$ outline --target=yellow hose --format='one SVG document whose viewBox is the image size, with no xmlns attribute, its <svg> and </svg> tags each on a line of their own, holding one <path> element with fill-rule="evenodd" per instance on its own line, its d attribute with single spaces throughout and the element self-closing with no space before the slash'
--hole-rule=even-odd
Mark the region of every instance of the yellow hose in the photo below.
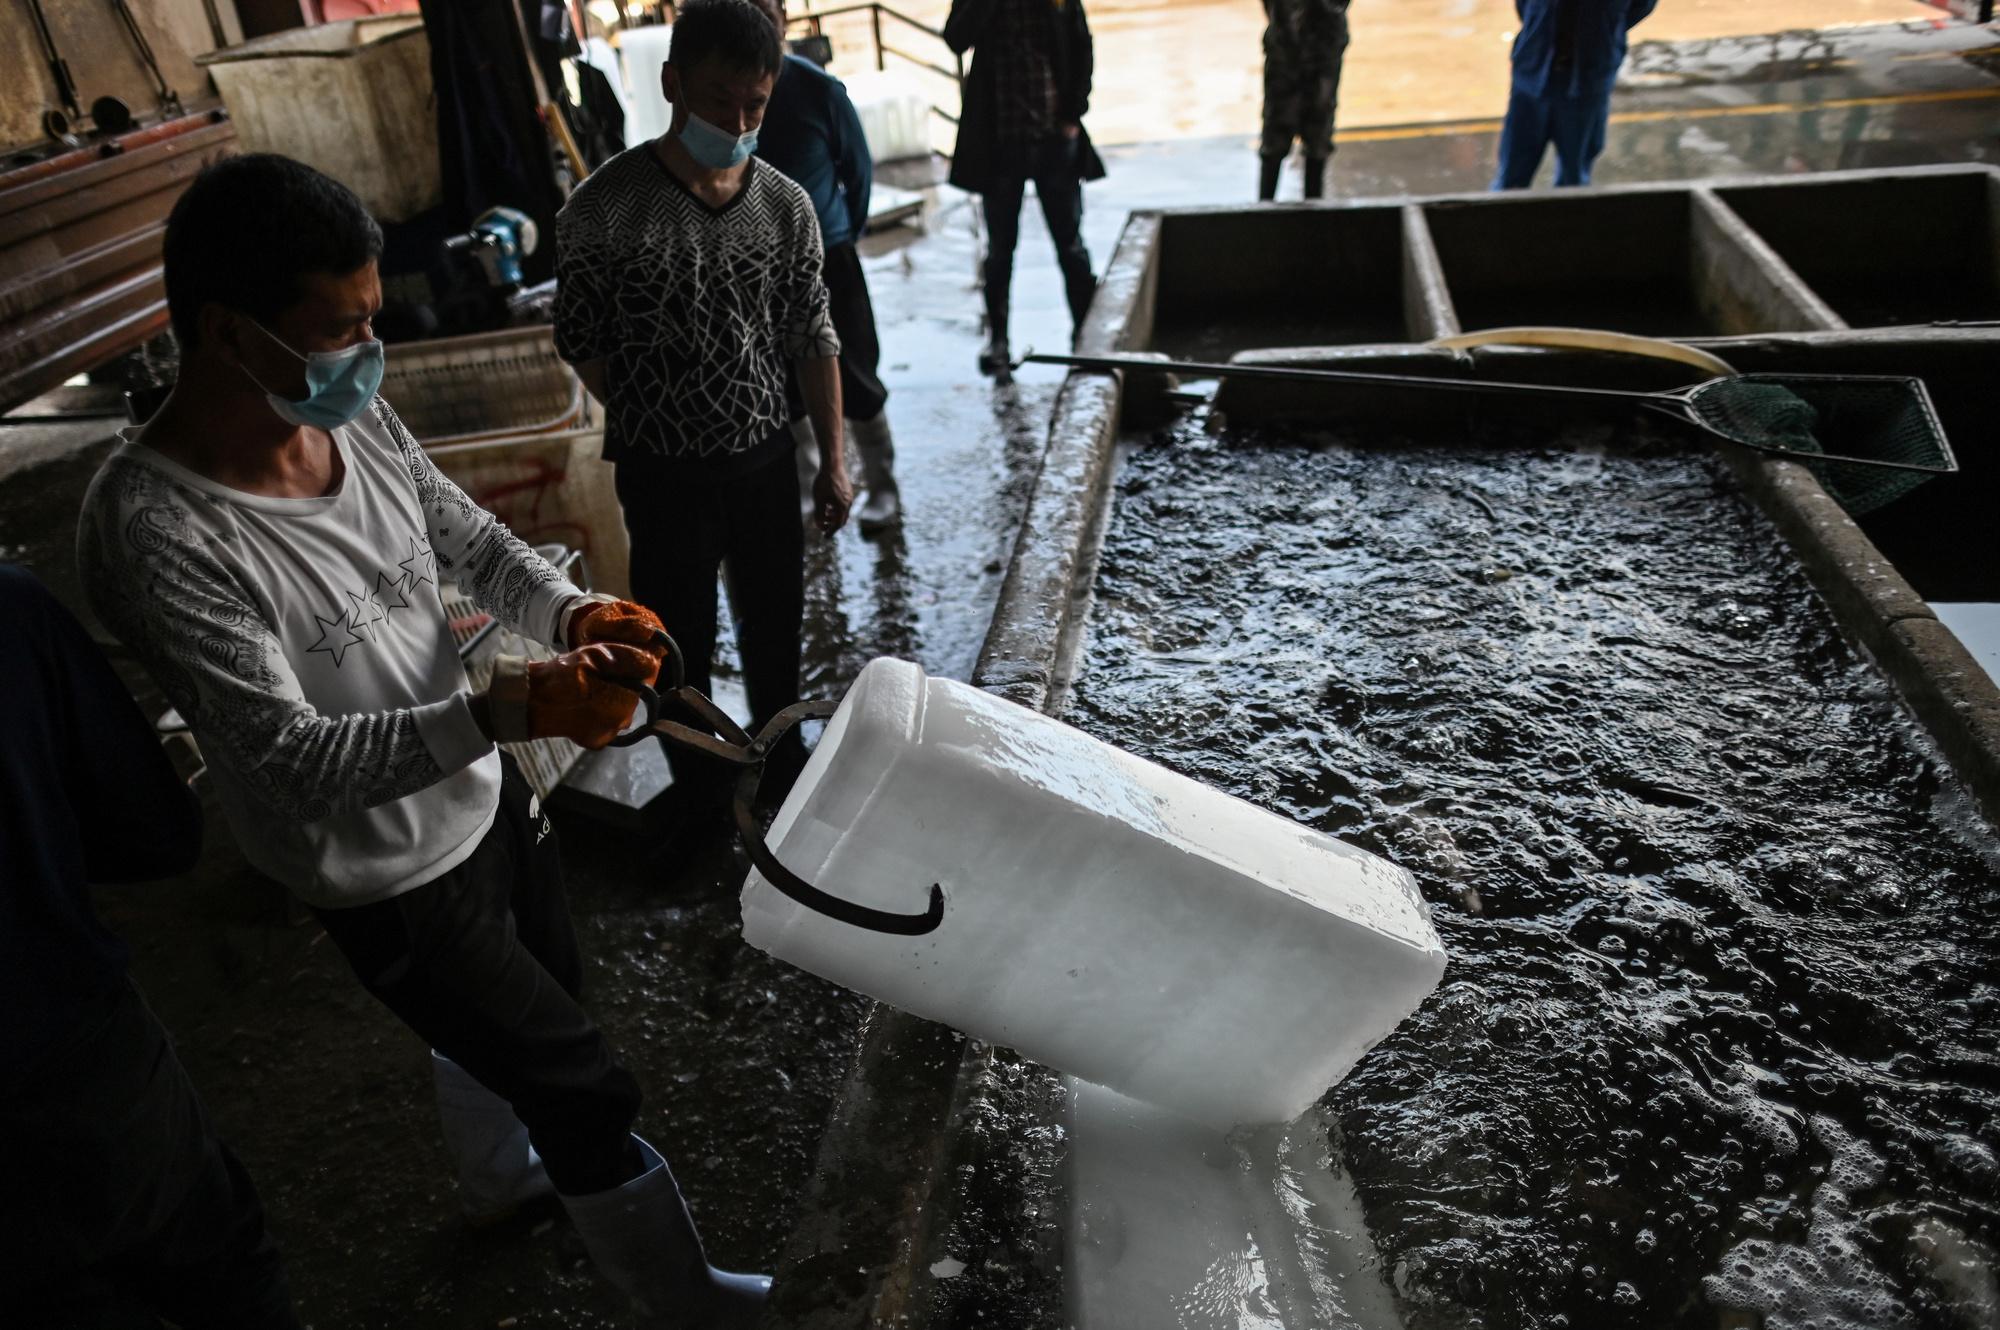
<svg viewBox="0 0 2000 1330">
<path fill-rule="evenodd" d="M 1488 345 L 1540 346 L 1567 349 L 1599 350 L 1680 362 L 1717 376 L 1734 376 L 1737 372 L 1728 362 L 1708 352 L 1673 341 L 1601 330 L 1540 326 L 1521 326 L 1490 329 L 1435 339 L 1427 345 L 1440 349 L 1465 350 Z"/>
</svg>

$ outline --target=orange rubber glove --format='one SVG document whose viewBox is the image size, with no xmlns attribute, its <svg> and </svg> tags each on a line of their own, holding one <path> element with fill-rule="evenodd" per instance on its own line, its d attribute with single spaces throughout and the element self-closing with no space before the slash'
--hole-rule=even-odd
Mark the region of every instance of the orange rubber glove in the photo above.
<svg viewBox="0 0 2000 1330">
<path fill-rule="evenodd" d="M 638 685 L 656 680 L 660 664 L 656 654 L 624 643 L 596 643 L 541 662 L 505 655 L 496 660 L 486 702 L 495 741 L 504 743 L 551 737 L 566 738 L 589 750 L 605 747 L 630 723 L 639 700 L 637 693 L 610 680 L 617 679 Z"/>
<path fill-rule="evenodd" d="M 568 628 L 569 646 L 573 649 L 595 643 L 623 643 L 653 649 L 654 634 L 666 632 L 664 626 L 654 611 L 636 603 L 623 600 L 610 600 L 586 604 L 575 611 Z"/>
</svg>

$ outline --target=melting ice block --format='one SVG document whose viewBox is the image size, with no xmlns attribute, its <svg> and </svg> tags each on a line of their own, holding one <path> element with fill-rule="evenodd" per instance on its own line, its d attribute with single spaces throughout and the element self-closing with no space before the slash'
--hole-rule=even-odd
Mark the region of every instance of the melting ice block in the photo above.
<svg viewBox="0 0 2000 1330">
<path fill-rule="evenodd" d="M 1436 988 L 1446 957 L 1412 877 L 1391 863 L 1131 755 L 1040 714 L 902 661 L 880 658 L 866 667 L 833 718 L 772 828 L 770 843 L 784 865 L 825 891 L 884 910 L 919 913 L 933 881 L 947 893 L 943 925 L 925 937 L 895 937 L 842 924 L 794 903 L 753 871 L 743 891 L 744 936 L 754 945 L 820 976 L 1096 1083 L 1216 1127 L 1285 1122 L 1297 1117 Z"/>
</svg>

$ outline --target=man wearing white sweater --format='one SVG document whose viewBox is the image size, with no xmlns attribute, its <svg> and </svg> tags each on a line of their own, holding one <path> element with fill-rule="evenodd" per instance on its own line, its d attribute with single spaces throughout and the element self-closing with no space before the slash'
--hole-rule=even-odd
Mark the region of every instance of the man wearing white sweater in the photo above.
<svg viewBox="0 0 2000 1330">
<path fill-rule="evenodd" d="M 184 361 L 176 390 L 150 423 L 127 436 L 94 480 L 79 527 L 79 560 L 94 609 L 147 666 L 199 739 L 224 810 L 248 858 L 308 902 L 367 988 L 432 1045 L 442 1118 L 469 1216 L 493 1217 L 554 1188 L 604 1273 L 651 1316 L 673 1307 L 707 1325 L 753 1314 L 768 1281 L 710 1269 L 667 1166 L 631 1129 L 641 1094 L 580 1002 L 581 962 L 565 903 L 554 835 L 498 741 L 557 735 L 601 747 L 632 717 L 631 683 L 656 677 L 658 619 L 640 606 L 582 593 L 441 475 L 376 391 L 383 355 L 369 325 L 380 304 L 380 230 L 346 188 L 295 161 L 257 154 L 208 169 L 175 206 L 165 237 L 165 282 Z M 447 576 L 505 625 L 567 652 L 549 662 L 504 661 L 487 694 L 470 693 L 437 591 Z"/>
</svg>

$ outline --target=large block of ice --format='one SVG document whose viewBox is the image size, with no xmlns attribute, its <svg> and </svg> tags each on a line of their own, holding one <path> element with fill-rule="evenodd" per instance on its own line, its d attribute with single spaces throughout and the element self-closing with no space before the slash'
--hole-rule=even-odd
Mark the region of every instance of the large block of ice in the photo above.
<svg viewBox="0 0 2000 1330">
<path fill-rule="evenodd" d="M 1291 1121 L 1435 989 L 1446 958 L 1414 880 L 1396 865 L 1126 753 L 1045 716 L 899 660 L 871 662 L 844 700 L 773 826 L 770 843 L 784 864 L 825 891 L 885 910 L 918 912 L 933 881 L 947 892 L 943 925 L 924 937 L 887 936 L 839 923 L 795 904 L 753 871 L 743 893 L 744 933 L 750 943 L 820 976 L 1096 1083 L 1216 1127 Z"/>
</svg>

